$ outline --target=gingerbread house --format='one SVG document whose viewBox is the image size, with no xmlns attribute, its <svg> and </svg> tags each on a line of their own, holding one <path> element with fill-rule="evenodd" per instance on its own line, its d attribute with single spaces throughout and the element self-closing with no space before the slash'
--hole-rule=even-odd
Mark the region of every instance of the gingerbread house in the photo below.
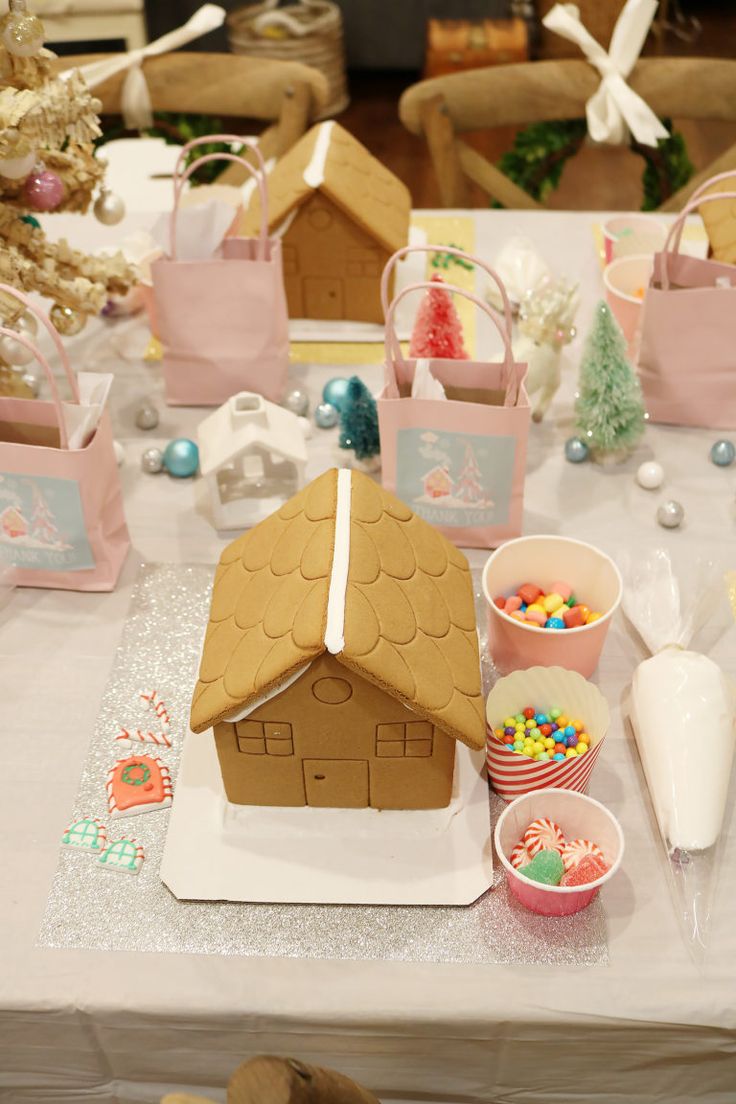
<svg viewBox="0 0 736 1104">
<path fill-rule="evenodd" d="M 332 469 L 311 483 L 277 512 L 224 549 L 216 574 L 210 616 L 191 713 L 191 730 L 200 734 L 212 726 L 227 799 L 237 804 L 405 809 L 442 808 L 451 800 L 456 742 L 482 750 L 485 736 L 472 582 L 465 557 L 403 503 L 360 472 Z"/>
<path fill-rule="evenodd" d="M 281 235 L 285 287 L 290 318 L 383 322 L 379 291 L 381 272 L 390 255 L 408 244 L 411 198 L 407 188 L 346 130 L 331 120 L 316 125 L 280 159 L 268 177 L 269 231 Z M 260 201 L 254 189 L 243 223 L 244 233 L 256 236 L 260 223 Z"/>
</svg>

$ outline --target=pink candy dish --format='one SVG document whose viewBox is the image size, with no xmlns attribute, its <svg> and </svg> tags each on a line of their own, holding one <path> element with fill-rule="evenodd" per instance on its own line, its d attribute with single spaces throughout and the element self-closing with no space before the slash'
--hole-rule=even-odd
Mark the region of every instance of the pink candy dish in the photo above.
<svg viewBox="0 0 736 1104">
<path fill-rule="evenodd" d="M 501 814 L 495 826 L 494 840 L 497 856 L 505 871 L 509 890 L 523 906 L 540 915 L 551 916 L 571 915 L 587 907 L 593 900 L 602 886 L 611 880 L 620 867 L 624 851 L 624 837 L 619 822 L 607 808 L 598 801 L 574 791 L 550 788 L 516 798 Z M 547 885 L 524 878 L 522 870 L 515 870 L 510 861 L 511 853 L 528 826 L 536 819 L 545 816 L 551 818 L 563 829 L 567 839 L 582 838 L 596 840 L 610 869 L 597 880 L 581 887 Z"/>
<path fill-rule="evenodd" d="M 520 538 L 506 542 L 490 555 L 483 570 L 482 587 L 488 606 L 489 650 L 496 667 L 502 674 L 534 666 L 557 666 L 576 671 L 585 678 L 590 677 L 596 668 L 612 617 L 621 601 L 622 581 L 617 567 L 609 557 L 592 545 L 567 537 L 541 535 Z M 547 588 L 560 579 L 566 579 L 574 585 L 579 600 L 592 610 L 600 611 L 601 615 L 595 622 L 562 631 L 543 629 L 518 621 L 494 605 L 494 596 L 511 594 L 528 581 Z"/>
</svg>

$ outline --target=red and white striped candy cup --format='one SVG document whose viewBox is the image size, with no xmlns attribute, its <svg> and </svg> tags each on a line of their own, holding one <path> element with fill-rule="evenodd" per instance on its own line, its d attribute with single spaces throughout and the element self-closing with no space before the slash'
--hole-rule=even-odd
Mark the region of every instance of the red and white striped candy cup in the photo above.
<svg viewBox="0 0 736 1104">
<path fill-rule="evenodd" d="M 526 670 L 519 670 L 498 680 L 487 699 L 487 769 L 493 788 L 504 800 L 510 801 L 523 794 L 550 787 L 584 792 L 601 751 L 610 720 L 608 704 L 596 686 L 576 672 L 559 667 L 533 667 Z M 505 717 L 519 713 L 528 705 L 545 712 L 558 706 L 568 718 L 582 721 L 590 738 L 589 752 L 560 762 L 553 760 L 538 762 L 510 750 L 493 735 L 493 731 Z"/>
</svg>

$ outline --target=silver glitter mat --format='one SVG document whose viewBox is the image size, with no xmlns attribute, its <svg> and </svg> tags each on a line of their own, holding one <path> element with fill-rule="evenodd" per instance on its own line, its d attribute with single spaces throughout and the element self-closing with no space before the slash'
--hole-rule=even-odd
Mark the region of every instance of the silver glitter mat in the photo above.
<svg viewBox="0 0 736 1104">
<path fill-rule="evenodd" d="M 165 810 L 111 821 L 107 811 L 105 780 L 108 768 L 122 752 L 113 742 L 120 723 L 138 726 L 141 720 L 138 703 L 139 692 L 156 687 L 169 708 L 174 745 L 170 750 L 150 749 L 168 764 L 176 788 L 176 774 L 208 611 L 213 569 L 201 566 L 153 565 L 142 568 L 82 774 L 78 797 L 69 819 L 87 815 L 97 816 L 110 828 L 110 838 L 132 833 L 145 847 L 145 860 L 138 876 L 109 872 L 97 866 L 94 856 L 62 848 L 38 941 L 45 947 L 278 957 L 489 963 L 575 967 L 608 964 L 605 917 L 599 901 L 571 918 L 541 918 L 527 912 L 508 893 L 500 864 L 495 863 L 494 888 L 470 907 L 329 906 L 178 902 L 158 878 L 169 813 Z M 490 814 L 493 822 L 504 805 L 491 793 Z M 491 682 L 495 672 L 486 664 L 484 681 Z M 486 617 L 480 608 L 479 625 L 485 627 Z M 67 825 L 59 824 L 59 838 Z"/>
</svg>

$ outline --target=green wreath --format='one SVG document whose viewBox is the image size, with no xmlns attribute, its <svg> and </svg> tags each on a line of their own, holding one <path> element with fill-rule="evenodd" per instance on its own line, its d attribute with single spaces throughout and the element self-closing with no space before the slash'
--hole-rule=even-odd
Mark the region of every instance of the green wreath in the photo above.
<svg viewBox="0 0 736 1104">
<path fill-rule="evenodd" d="M 559 184 L 566 162 L 577 153 L 586 138 L 587 126 L 584 119 L 575 119 L 532 124 L 517 134 L 513 147 L 501 157 L 497 165 L 506 176 L 539 202 L 544 202 L 548 196 Z M 631 138 L 630 149 L 644 159 L 645 165 L 642 176 L 643 192 L 642 210 L 651 211 L 657 208 L 688 182 L 694 170 L 688 156 L 683 136 L 672 130 L 672 121 L 664 118 L 663 122 L 669 133 L 669 138 L 659 140 L 656 147 L 643 146 Z"/>
<path fill-rule="evenodd" d="M 134 763 L 125 767 L 121 773 L 121 781 L 127 785 L 138 786 L 145 784 L 149 780 L 151 773 L 150 768 L 144 764 L 140 763 Z M 141 772 L 139 776 L 136 772 Z"/>
</svg>

